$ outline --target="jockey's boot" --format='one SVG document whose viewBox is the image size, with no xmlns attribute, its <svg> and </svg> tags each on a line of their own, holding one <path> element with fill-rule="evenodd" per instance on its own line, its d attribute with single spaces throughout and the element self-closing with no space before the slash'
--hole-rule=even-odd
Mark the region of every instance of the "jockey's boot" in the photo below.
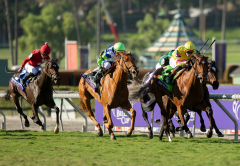
<svg viewBox="0 0 240 166">
<path fill-rule="evenodd" d="M 99 79 L 101 74 L 102 74 L 103 70 L 102 68 L 98 68 L 98 72 L 97 70 L 96 74 L 94 74 L 91 76 L 92 75 L 89 76 L 90 80 L 94 81 L 95 82 Z"/>
<path fill-rule="evenodd" d="M 31 77 L 35 75 L 33 73 L 29 73 L 26 77 L 21 80 L 21 82 L 24 88 L 25 86 L 26 88 L 26 81 Z"/>
</svg>

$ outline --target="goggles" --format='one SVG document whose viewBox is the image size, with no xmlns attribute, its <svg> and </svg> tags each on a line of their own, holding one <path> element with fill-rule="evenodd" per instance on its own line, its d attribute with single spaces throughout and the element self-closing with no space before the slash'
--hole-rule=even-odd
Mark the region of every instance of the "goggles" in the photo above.
<svg viewBox="0 0 240 166">
<path fill-rule="evenodd" d="M 195 51 L 192 50 L 186 50 L 186 53 L 191 54 Z"/>
</svg>

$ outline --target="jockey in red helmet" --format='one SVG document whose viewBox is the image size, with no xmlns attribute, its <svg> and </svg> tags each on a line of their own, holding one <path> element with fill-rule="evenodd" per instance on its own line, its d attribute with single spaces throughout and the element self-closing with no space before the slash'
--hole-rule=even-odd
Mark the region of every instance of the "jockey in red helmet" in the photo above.
<svg viewBox="0 0 240 166">
<path fill-rule="evenodd" d="M 21 72 L 23 68 L 30 74 L 26 76 L 26 77 L 22 79 L 22 82 L 23 86 L 26 86 L 26 81 L 32 76 L 36 75 L 42 68 L 41 64 L 50 60 L 50 59 L 49 55 L 51 51 L 50 46 L 49 48 L 47 41 L 43 46 L 42 44 L 40 51 L 39 49 L 33 50 L 29 56 L 24 60 L 18 72 Z"/>
</svg>

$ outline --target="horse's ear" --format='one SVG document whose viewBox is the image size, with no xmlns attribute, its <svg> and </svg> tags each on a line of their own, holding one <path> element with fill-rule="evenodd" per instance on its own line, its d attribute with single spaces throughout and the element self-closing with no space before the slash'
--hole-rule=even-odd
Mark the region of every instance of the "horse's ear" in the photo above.
<svg viewBox="0 0 240 166">
<path fill-rule="evenodd" d="M 55 61 L 57 62 L 58 61 L 58 57 Z"/>
<path fill-rule="evenodd" d="M 130 51 L 126 52 L 131 55 L 131 52 Z"/>
</svg>

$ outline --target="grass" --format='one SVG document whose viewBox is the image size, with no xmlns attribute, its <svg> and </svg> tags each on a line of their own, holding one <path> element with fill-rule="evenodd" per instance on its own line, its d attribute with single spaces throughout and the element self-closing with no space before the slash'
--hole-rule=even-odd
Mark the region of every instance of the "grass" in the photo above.
<svg viewBox="0 0 240 166">
<path fill-rule="evenodd" d="M 10 131 L 0 130 L 0 147 L 1 165 L 27 165 L 101 165 L 166 165 L 190 165 L 192 166 L 207 165 L 215 166 L 220 165 L 240 165 L 239 154 L 240 146 L 239 141 L 235 141 L 223 139 L 211 138 L 199 138 L 189 139 L 181 137 L 174 138 L 172 143 L 169 143 L 166 137 L 163 137 L 163 142 L 159 141 L 157 136 L 150 140 L 148 139 L 146 135 L 132 135 L 130 138 L 123 135 L 116 135 L 117 139 L 116 141 L 110 141 L 110 137 L 107 133 L 103 137 L 99 137 L 95 134 L 74 132 L 61 132 L 57 135 L 52 131 L 37 132 L 29 131 Z"/>
</svg>

